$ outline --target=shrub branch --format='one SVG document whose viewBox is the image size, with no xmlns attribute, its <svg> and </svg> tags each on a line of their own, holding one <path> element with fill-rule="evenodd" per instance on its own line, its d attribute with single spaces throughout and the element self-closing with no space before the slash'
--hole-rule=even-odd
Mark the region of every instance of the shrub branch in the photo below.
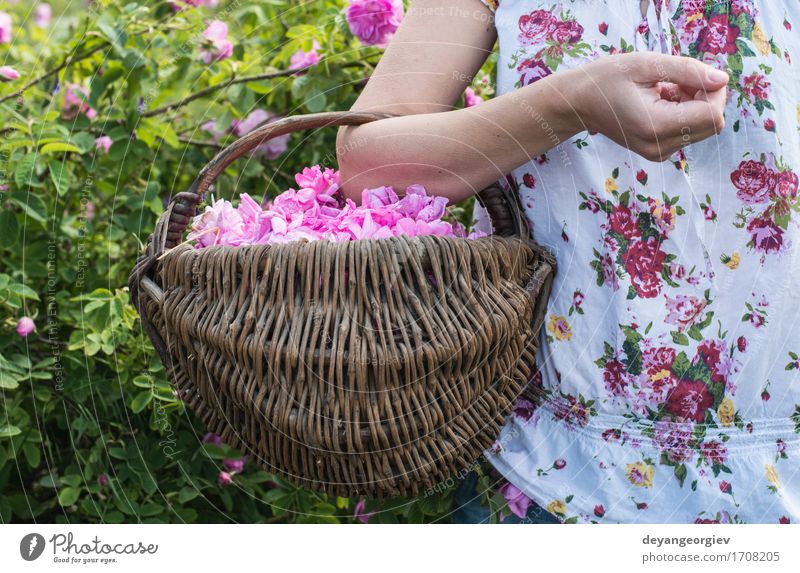
<svg viewBox="0 0 800 573">
<path fill-rule="evenodd" d="M 237 77 L 234 76 L 223 82 L 205 88 L 174 103 L 142 113 L 142 117 L 150 117 L 176 110 L 196 100 L 215 92 L 236 84 L 265 80 L 288 76 L 297 73 L 298 70 L 281 70 L 279 71 L 256 75 Z"/>
<path fill-rule="evenodd" d="M 17 97 L 24 93 L 26 90 L 40 82 L 58 73 L 71 64 L 88 58 L 110 44 L 107 42 L 102 42 L 96 46 L 76 56 L 77 47 L 66 56 L 61 64 L 33 78 L 17 90 L 4 96 L 0 97 L 0 104 Z"/>
</svg>

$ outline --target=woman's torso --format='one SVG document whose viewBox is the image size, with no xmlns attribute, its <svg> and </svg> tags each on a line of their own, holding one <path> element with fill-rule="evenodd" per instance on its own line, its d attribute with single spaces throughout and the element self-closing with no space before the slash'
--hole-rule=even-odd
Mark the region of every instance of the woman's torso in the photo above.
<svg viewBox="0 0 800 573">
<path fill-rule="evenodd" d="M 537 359 L 540 372 L 501 435 L 492 460 L 518 487 L 563 518 L 581 521 L 776 521 L 800 517 L 800 476 L 795 476 L 800 448 L 800 386 L 794 380 L 800 366 L 800 328 L 795 327 L 800 279 L 800 203 L 797 196 L 800 161 L 800 80 L 793 58 L 800 58 L 800 2 L 729 1 L 725 2 L 639 0 L 553 2 L 501 0 L 495 16 L 500 45 L 498 95 L 607 54 L 644 50 L 692 56 L 727 71 L 731 77 L 725 129 L 719 136 L 689 146 L 665 163 L 651 163 L 600 135 L 580 134 L 513 172 L 535 239 L 554 254 L 559 264 Z"/>
</svg>

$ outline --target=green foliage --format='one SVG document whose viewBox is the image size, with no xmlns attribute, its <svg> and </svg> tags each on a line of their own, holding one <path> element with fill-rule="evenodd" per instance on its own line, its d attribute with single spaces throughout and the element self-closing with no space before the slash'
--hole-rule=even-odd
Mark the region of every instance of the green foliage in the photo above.
<svg viewBox="0 0 800 573">
<path fill-rule="evenodd" d="M 222 129 L 259 107 L 283 115 L 349 108 L 382 53 L 377 48 L 362 46 L 349 32 L 343 16 L 344 0 L 297 3 L 291 0 L 221 1 L 218 7 L 174 11 L 168 2 L 138 0 L 126 3 L 101 0 L 83 8 L 82 3 L 54 2 L 54 23 L 47 31 L 32 25 L 27 3 L 6 7 L 14 19 L 14 42 L 0 46 L 0 60 L 20 70 L 21 79 L 0 85 L 0 357 L 0 522 L 351 522 L 357 501 L 305 492 L 248 462 L 227 488 L 217 484 L 223 461 L 242 457 L 226 447 L 203 443 L 204 429 L 174 393 L 128 298 L 127 276 L 170 196 L 187 188 L 198 171 L 231 136 L 216 142 L 200 126 L 213 119 Z M 273 161 L 255 159 L 238 161 L 221 176 L 213 193 L 232 199 L 243 190 L 260 199 L 293 185 L 291 175 L 305 165 L 335 162 L 335 130 L 293 135 L 286 154 Z M 448 521 L 453 487 L 413 500 L 367 501 L 365 511 L 379 510 L 371 520 L 390 523 Z M 207 66 L 199 59 L 203 28 L 211 18 L 227 21 L 235 47 L 231 58 Z M 303 74 L 286 72 L 291 57 L 299 49 L 310 50 L 317 41 L 324 61 Z M 83 103 L 97 114 L 65 112 L 65 94 L 71 83 L 85 87 Z M 24 338 L 14 331 L 20 317 L 32 316 L 38 330 Z M 452 215 L 466 221 L 471 212 L 469 205 L 456 207 Z M 107 152 L 95 148 L 97 137 L 112 139 Z"/>
</svg>

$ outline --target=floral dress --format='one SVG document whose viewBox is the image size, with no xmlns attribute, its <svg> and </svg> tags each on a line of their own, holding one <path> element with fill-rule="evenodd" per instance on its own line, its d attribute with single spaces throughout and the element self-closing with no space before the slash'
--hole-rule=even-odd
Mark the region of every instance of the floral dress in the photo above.
<svg viewBox="0 0 800 573">
<path fill-rule="evenodd" d="M 800 164 L 800 49 L 800 5 L 799 1 L 607 0 L 544 1 L 524 0 L 483 0 L 494 13 L 499 40 L 498 93 L 507 92 L 607 54 L 645 50 L 694 57 L 730 73 L 724 133 L 684 148 L 665 163 L 650 162 L 599 134 L 581 133 L 512 172 L 535 239 L 557 257 L 558 269 L 537 356 L 538 369 L 487 457 L 513 485 L 565 522 L 784 523 L 800 521 L 800 327 L 797 320 L 800 289 L 800 200 L 797 195 Z M 488 225 L 484 210 L 477 208 L 478 225 Z"/>
</svg>

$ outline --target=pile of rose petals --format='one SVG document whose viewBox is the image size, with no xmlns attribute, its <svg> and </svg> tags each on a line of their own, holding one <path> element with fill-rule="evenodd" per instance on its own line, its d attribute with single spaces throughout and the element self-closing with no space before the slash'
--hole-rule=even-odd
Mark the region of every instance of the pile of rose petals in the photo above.
<svg viewBox="0 0 800 573">
<path fill-rule="evenodd" d="M 294 177 L 299 189 L 289 189 L 262 207 L 247 194 L 242 194 L 238 207 L 223 199 L 216 200 L 201 214 L 195 217 L 187 241 L 194 241 L 196 248 L 219 245 L 271 244 L 302 240 L 350 241 L 360 239 L 379 239 L 405 235 L 411 237 L 425 235 L 457 237 L 475 239 L 485 234 L 479 231 L 468 234 L 462 225 L 442 220 L 448 200 L 443 197 L 429 196 L 421 185 L 411 185 L 401 199 L 390 186 L 363 190 L 361 205 L 343 197 L 339 191 L 339 173 L 333 169 L 316 166 L 305 169 Z"/>
</svg>

